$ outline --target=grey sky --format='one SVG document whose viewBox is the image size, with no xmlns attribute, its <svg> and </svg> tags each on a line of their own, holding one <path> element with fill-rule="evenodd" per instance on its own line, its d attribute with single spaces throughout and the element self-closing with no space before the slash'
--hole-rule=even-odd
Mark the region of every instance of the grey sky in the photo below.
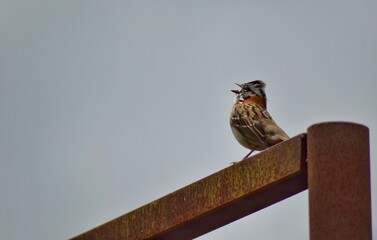
<svg viewBox="0 0 377 240">
<path fill-rule="evenodd" d="M 41 1 L 3 0 L 0 4 L 0 136 L 0 239 L 67 239 L 90 229 L 228 166 L 230 162 L 241 159 L 247 152 L 232 136 L 228 122 L 229 112 L 233 102 L 233 83 L 261 79 L 266 81 L 269 111 L 279 125 L 291 136 L 304 132 L 313 123 L 338 120 L 362 123 L 370 128 L 373 205 L 374 213 L 377 206 L 376 184 L 377 74 L 377 1 Z M 308 239 L 307 191 L 199 238 L 205 239 Z M 374 214 L 373 231 L 377 231 L 376 214 Z"/>
</svg>

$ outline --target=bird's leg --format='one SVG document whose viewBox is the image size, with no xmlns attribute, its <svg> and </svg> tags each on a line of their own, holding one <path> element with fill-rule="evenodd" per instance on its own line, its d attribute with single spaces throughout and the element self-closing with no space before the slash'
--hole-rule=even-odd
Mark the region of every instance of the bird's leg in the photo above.
<svg viewBox="0 0 377 240">
<path fill-rule="evenodd" d="M 241 160 L 244 160 L 248 158 L 252 153 L 254 150 L 252 150 Z M 234 165 L 235 164 L 239 162 L 231 162 L 230 165 Z"/>
<path fill-rule="evenodd" d="M 241 160 L 244 160 L 248 158 L 252 153 L 254 150 L 252 150 Z"/>
</svg>

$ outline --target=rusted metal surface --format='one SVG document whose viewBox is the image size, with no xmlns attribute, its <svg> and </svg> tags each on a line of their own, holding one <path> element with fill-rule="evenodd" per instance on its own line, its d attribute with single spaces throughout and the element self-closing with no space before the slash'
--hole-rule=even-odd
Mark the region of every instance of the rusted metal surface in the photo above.
<svg viewBox="0 0 377 240">
<path fill-rule="evenodd" d="M 183 240 L 197 237 L 245 216 L 307 189 L 306 146 L 306 135 L 300 135 L 274 146 L 248 159 L 222 170 L 196 182 L 159 199 L 74 238 L 75 240 L 116 239 L 178 239 Z"/>
<path fill-rule="evenodd" d="M 309 196 L 310 228 L 310 240 L 351 240 L 356 239 L 367 240 L 372 238 L 371 227 L 371 204 L 370 181 L 369 144 L 369 131 L 367 127 L 351 123 L 337 122 L 312 125 L 308 130 L 308 174 Z"/>
</svg>

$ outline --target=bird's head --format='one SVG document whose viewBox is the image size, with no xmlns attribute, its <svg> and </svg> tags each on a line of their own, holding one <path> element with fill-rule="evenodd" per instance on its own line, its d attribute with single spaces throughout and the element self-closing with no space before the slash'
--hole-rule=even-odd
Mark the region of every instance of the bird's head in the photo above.
<svg viewBox="0 0 377 240">
<path fill-rule="evenodd" d="M 242 89 L 238 90 L 230 90 L 236 94 L 236 102 L 252 101 L 257 102 L 261 102 L 264 107 L 266 107 L 266 99 L 265 88 L 266 84 L 261 80 L 255 80 L 250 82 L 241 84 L 236 83 L 234 83 Z"/>
<path fill-rule="evenodd" d="M 245 100 L 250 97 L 253 96 L 257 96 L 261 97 L 266 98 L 265 89 L 266 84 L 261 80 L 257 80 L 242 84 L 234 83 L 242 89 L 238 90 L 230 90 L 233 92 L 238 95 L 239 95 L 240 99 Z"/>
</svg>

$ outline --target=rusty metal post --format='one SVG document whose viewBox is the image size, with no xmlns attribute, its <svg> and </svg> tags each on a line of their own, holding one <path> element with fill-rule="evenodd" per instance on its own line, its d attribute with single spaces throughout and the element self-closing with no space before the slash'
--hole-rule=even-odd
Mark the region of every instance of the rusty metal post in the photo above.
<svg viewBox="0 0 377 240">
<path fill-rule="evenodd" d="M 357 124 L 341 122 L 330 122 L 317 124 L 309 127 L 307 136 L 308 156 L 308 178 L 310 225 L 310 240 L 351 240 L 356 239 L 365 240 L 372 239 L 371 224 L 371 203 L 369 149 L 369 131 L 367 127 Z"/>
</svg>

